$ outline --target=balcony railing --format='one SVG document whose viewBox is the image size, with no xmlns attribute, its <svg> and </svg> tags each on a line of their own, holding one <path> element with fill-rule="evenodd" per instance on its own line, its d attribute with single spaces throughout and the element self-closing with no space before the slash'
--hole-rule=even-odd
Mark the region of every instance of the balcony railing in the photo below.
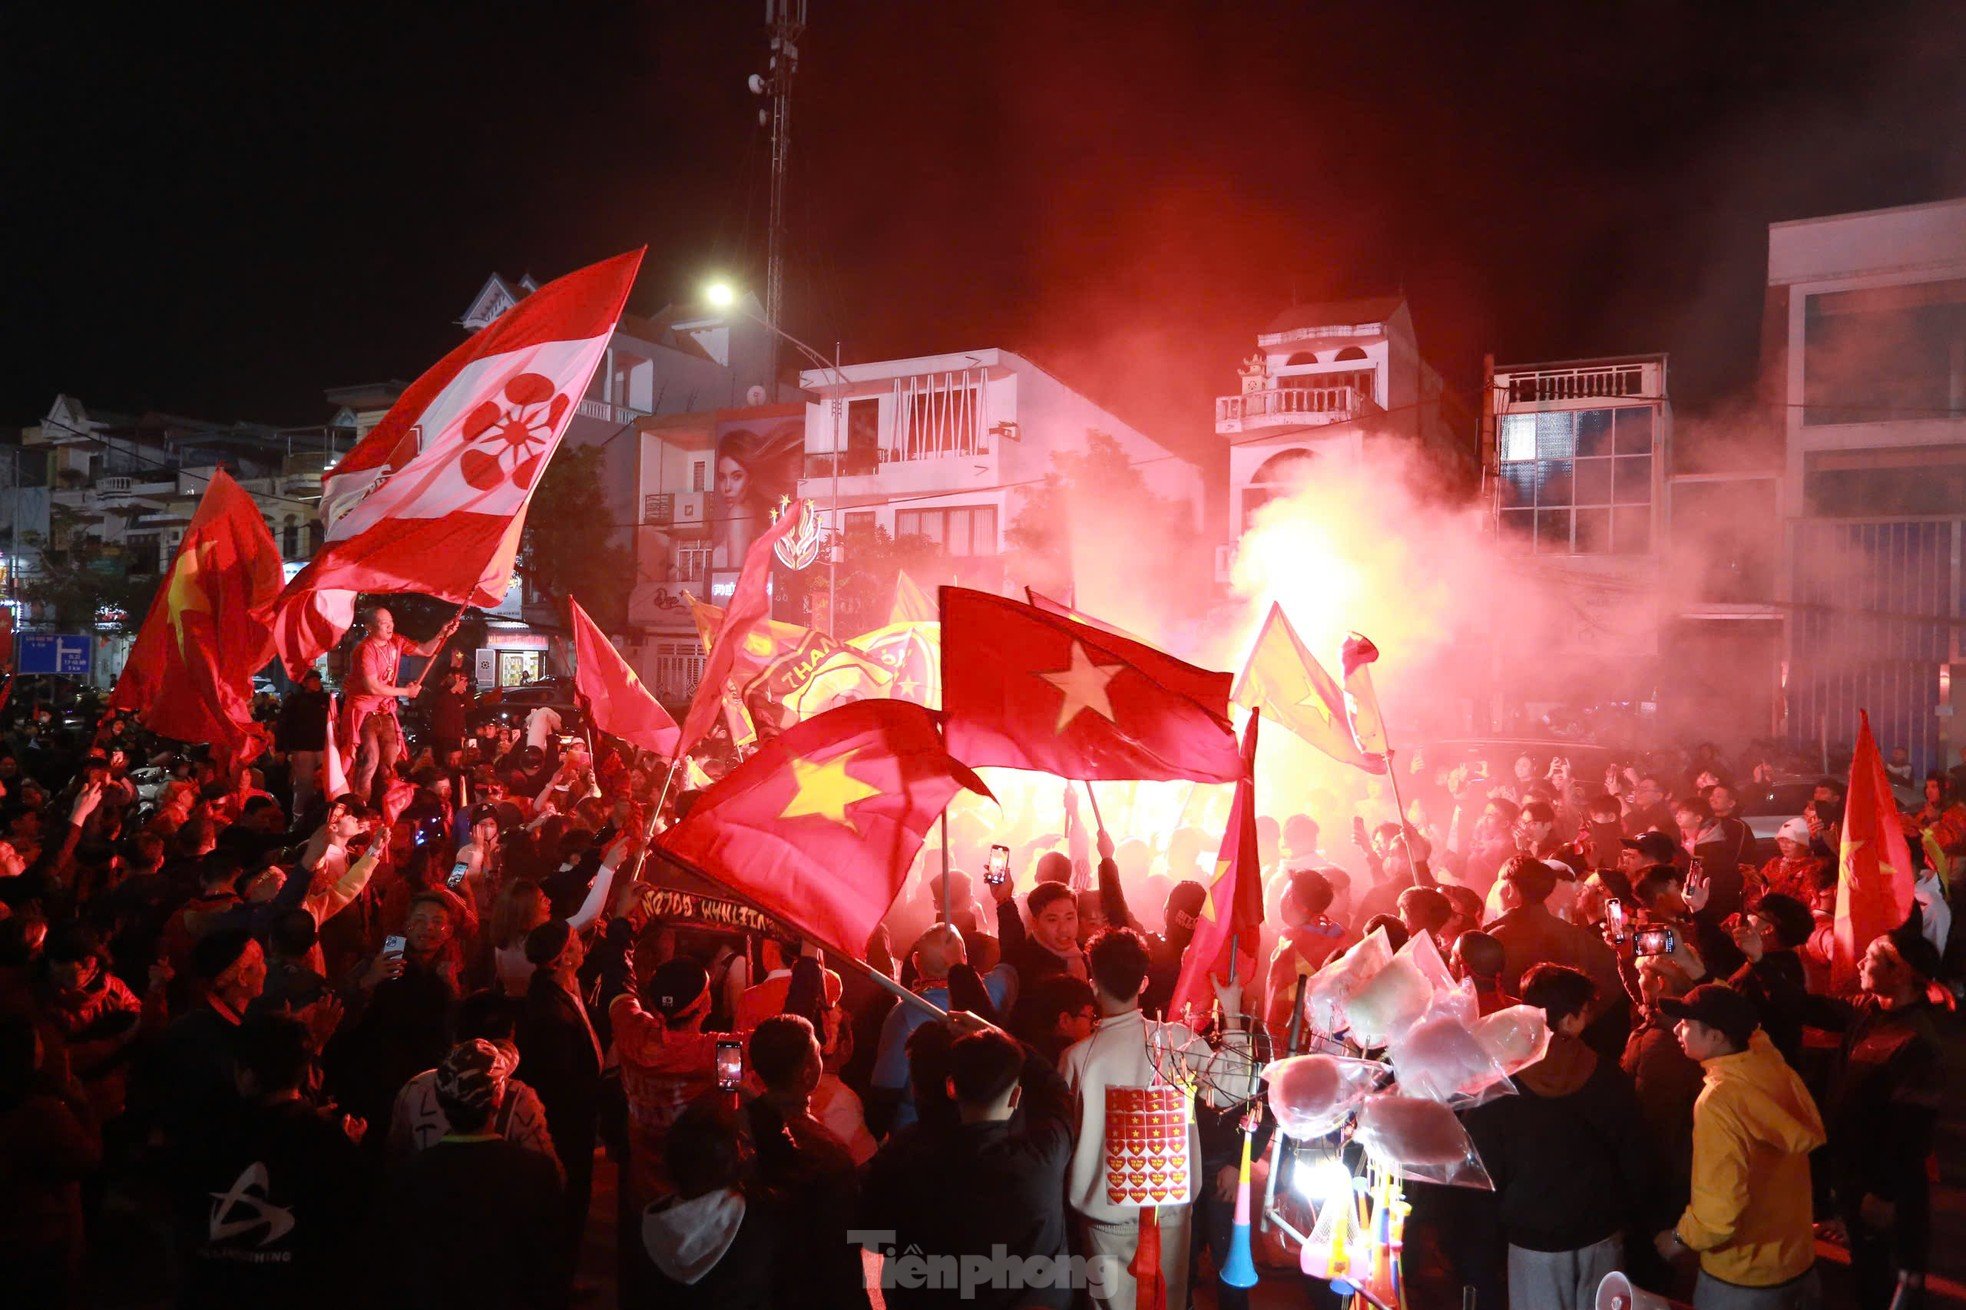
<svg viewBox="0 0 1966 1310">
<path fill-rule="evenodd" d="M 100 495 L 125 495 L 129 493 L 134 483 L 133 478 L 126 476 L 106 476 L 96 479 L 95 488 Z"/>
<path fill-rule="evenodd" d="M 1349 386 L 1283 388 L 1219 397 L 1216 402 L 1216 424 L 1219 430 L 1237 430 L 1245 426 L 1284 422 L 1319 421 L 1330 423 L 1352 421 L 1376 407 L 1369 397 Z"/>
<path fill-rule="evenodd" d="M 1585 399 L 1649 398 L 1645 364 L 1545 369 L 1532 373 L 1508 375 L 1506 379 L 1506 403 L 1511 404 L 1530 404 Z"/>
<path fill-rule="evenodd" d="M 631 407 L 612 404 L 604 400 L 583 397 L 577 404 L 577 413 L 581 416 L 608 423 L 624 425 L 647 415 L 647 412 Z"/>
</svg>

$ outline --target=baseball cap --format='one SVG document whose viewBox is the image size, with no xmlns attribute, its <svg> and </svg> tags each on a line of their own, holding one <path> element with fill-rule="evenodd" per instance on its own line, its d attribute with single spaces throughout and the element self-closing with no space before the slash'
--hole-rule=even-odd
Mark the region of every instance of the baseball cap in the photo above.
<svg viewBox="0 0 1966 1310">
<path fill-rule="evenodd" d="M 454 1046 L 438 1067 L 435 1090 L 440 1104 L 448 1113 L 450 1107 L 483 1112 L 491 1110 L 500 1102 L 511 1065 L 510 1058 L 491 1042 L 483 1039 L 469 1039 Z"/>
<path fill-rule="evenodd" d="M 1806 847 L 1811 844 L 1811 834 L 1807 823 L 1802 817 L 1791 817 L 1783 822 L 1778 829 L 1776 836 L 1794 841 Z"/>
<path fill-rule="evenodd" d="M 1673 863 L 1680 849 L 1667 834 L 1655 831 L 1642 834 L 1636 838 L 1624 839 L 1622 843 L 1624 847 L 1638 851 L 1643 859 L 1650 864 Z"/>
<path fill-rule="evenodd" d="M 472 825 L 489 820 L 496 821 L 500 818 L 499 806 L 488 802 L 480 802 L 471 809 L 470 820 Z"/>
<path fill-rule="evenodd" d="M 650 1003 L 667 1018 L 673 1019 L 689 1010 L 708 990 L 708 974 L 698 962 L 684 957 L 676 957 L 659 965 L 649 980 L 647 993 Z"/>
<path fill-rule="evenodd" d="M 1758 1011 L 1748 998 L 1726 984 L 1708 983 L 1694 988 L 1682 998 L 1663 998 L 1658 1003 L 1662 1012 L 1676 1019 L 1689 1019 L 1703 1023 L 1721 1033 L 1733 1045 L 1745 1049 L 1760 1023 Z"/>
</svg>

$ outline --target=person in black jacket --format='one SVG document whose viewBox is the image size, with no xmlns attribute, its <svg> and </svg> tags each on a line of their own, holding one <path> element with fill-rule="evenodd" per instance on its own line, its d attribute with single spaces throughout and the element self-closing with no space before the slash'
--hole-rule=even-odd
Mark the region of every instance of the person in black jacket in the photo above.
<svg viewBox="0 0 1966 1310">
<path fill-rule="evenodd" d="M 1008 1256 L 987 1286 L 909 1287 L 894 1279 L 883 1291 L 888 1306 L 1064 1307 L 1071 1303 L 1072 1290 L 1060 1277 L 1025 1277 L 1065 1272 L 1066 1234 L 1063 1199 L 1076 1119 L 1069 1089 L 1050 1062 L 974 1016 L 959 1012 L 951 1015 L 948 1027 L 959 1036 L 950 1049 L 948 1082 L 960 1116 L 959 1125 L 938 1129 L 923 1123 L 895 1135 L 869 1163 L 858 1220 L 865 1240 L 929 1259 L 950 1255 L 960 1269 L 966 1257 Z"/>
<path fill-rule="evenodd" d="M 648 1206 L 641 1219 L 641 1246 L 652 1263 L 650 1296 L 643 1304 L 683 1310 L 773 1310 L 782 1303 L 781 1290 L 807 1277 L 807 1271 L 785 1256 L 788 1249 L 789 1205 L 771 1190 L 747 1177 L 747 1158 L 738 1118 L 721 1095 L 709 1094 L 692 1103 L 677 1119 L 664 1144 L 664 1171 L 676 1186 L 674 1194 Z"/>
<path fill-rule="evenodd" d="M 377 1209 L 370 1240 L 348 1257 L 365 1259 L 373 1275 L 371 1304 L 413 1310 L 542 1310 L 565 1304 L 565 1271 L 554 1230 L 563 1209 L 559 1179 L 551 1161 L 501 1136 L 493 1121 L 506 1092 L 505 1059 L 490 1042 L 474 1038 L 454 1046 L 437 1068 L 436 1096 L 451 1130 L 433 1146 L 418 1152 L 389 1181 Z"/>
<path fill-rule="evenodd" d="M 1808 942 L 1816 927 L 1810 910 L 1792 897 L 1779 893 L 1768 893 L 1734 931 L 1733 940 L 1746 959 L 1728 982 L 1755 1004 L 1763 1029 L 1791 1067 L 1800 1070 L 1805 1016 L 1812 1005 L 1799 949 Z"/>
<path fill-rule="evenodd" d="M 1941 969 L 1940 953 L 1923 937 L 1921 916 L 1915 908 L 1910 922 L 1872 941 L 1859 964 L 1860 994 L 1853 1003 L 1817 997 L 1814 1017 L 1844 1032 L 1823 1114 L 1829 1141 L 1827 1150 L 1839 1224 L 1847 1237 L 1860 1310 L 1880 1310 L 1889 1305 L 1922 1303 L 1932 1237 L 1931 1158 L 1937 1117 L 1945 1094 L 1942 1041 L 1928 985 Z"/>
<path fill-rule="evenodd" d="M 1631 1081 L 1614 1063 L 1599 1058 L 1580 1038 L 1596 992 L 1587 974 L 1564 966 L 1544 964 L 1529 969 L 1523 978 L 1523 1000 L 1544 1010 L 1553 1035 L 1545 1058 L 1513 1078 L 1520 1095 L 1494 1100 L 1467 1113 L 1466 1124 L 1495 1187 L 1506 1241 L 1511 1310 L 1590 1306 L 1603 1275 L 1623 1267 L 1623 1232 L 1642 1199 L 1656 1195 L 1651 1180 L 1653 1152 Z"/>
<path fill-rule="evenodd" d="M 311 1037 L 304 1023 L 281 1014 L 250 1018 L 239 1030 L 237 1084 L 244 1106 L 220 1125 L 210 1149 L 188 1165 L 179 1179 L 180 1220 L 186 1240 L 185 1304 L 326 1307 L 345 1304 L 350 1293 L 348 1256 L 369 1199 L 374 1174 L 341 1119 L 324 1114 L 306 1099 L 305 1087 L 312 1064 Z"/>
<path fill-rule="evenodd" d="M 554 1147 L 564 1166 L 567 1180 L 562 1234 L 564 1275 L 570 1282 L 591 1199 L 594 1154 L 598 1127 L 603 1051 L 575 981 L 585 956 L 582 940 L 563 919 L 552 919 L 532 930 L 526 940 L 526 957 L 535 967 L 515 1034 L 526 1078 L 540 1097 Z"/>
<path fill-rule="evenodd" d="M 857 1175 L 852 1157 L 845 1144 L 810 1113 L 810 1099 L 823 1073 L 823 1055 L 812 1024 L 800 1015 L 782 1014 L 767 1018 L 751 1033 L 747 1053 L 751 1070 L 765 1090 L 745 1105 L 743 1121 L 754 1148 L 758 1181 L 784 1198 L 794 1213 L 785 1238 L 787 1260 L 806 1272 L 798 1284 L 781 1292 L 780 1306 L 835 1310 L 867 1305 L 864 1265 L 846 1230 L 857 1205 Z"/>
<path fill-rule="evenodd" d="M 275 748 L 287 755 L 292 779 L 292 814 L 298 820 L 316 794 L 326 743 L 327 718 L 330 702 L 318 671 L 310 668 L 283 699 L 274 734 Z"/>
</svg>

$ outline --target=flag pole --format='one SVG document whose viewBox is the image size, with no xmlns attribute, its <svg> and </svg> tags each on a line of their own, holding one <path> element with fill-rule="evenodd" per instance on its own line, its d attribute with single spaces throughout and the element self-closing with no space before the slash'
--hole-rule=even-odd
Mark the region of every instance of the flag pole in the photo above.
<svg viewBox="0 0 1966 1310">
<path fill-rule="evenodd" d="M 864 961 L 837 946 L 802 933 L 803 939 L 812 941 L 836 960 L 875 983 L 904 1003 L 914 1005 L 934 1020 L 947 1020 L 948 1012 L 890 978 Z M 782 916 L 769 911 L 735 888 L 666 850 L 664 855 L 668 860 L 718 888 L 722 896 L 776 922 L 785 922 Z"/>
<path fill-rule="evenodd" d="M 939 834 L 940 838 L 942 875 L 941 889 L 940 922 L 947 924 L 952 922 L 951 907 L 950 864 L 947 826 L 948 808 L 946 804 L 939 817 Z"/>
<path fill-rule="evenodd" d="M 1091 807 L 1097 830 L 1103 834 L 1106 830 L 1095 792 L 1091 785 L 1090 780 L 1082 779 L 1081 782 Z"/>
<path fill-rule="evenodd" d="M 658 818 L 661 813 L 675 775 L 683 757 L 683 753 L 679 752 L 673 759 L 665 775 L 664 784 L 653 813 Z"/>
</svg>

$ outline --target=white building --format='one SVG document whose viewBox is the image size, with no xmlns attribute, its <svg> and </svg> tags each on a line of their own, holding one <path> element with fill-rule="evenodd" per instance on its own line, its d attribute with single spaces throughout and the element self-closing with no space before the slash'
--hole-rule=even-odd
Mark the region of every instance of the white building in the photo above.
<svg viewBox="0 0 1966 1310">
<path fill-rule="evenodd" d="M 1035 485 L 1054 469 L 1053 454 L 1082 448 L 1093 431 L 1110 435 L 1156 495 L 1198 507 L 1201 477 L 1195 467 L 1035 363 L 1006 349 L 989 349 L 807 369 L 798 383 L 812 398 L 802 405 L 765 405 L 643 419 L 639 492 L 647 527 L 643 571 L 629 619 L 645 643 L 638 653 L 645 677 L 667 695 L 693 684 L 701 652 L 682 594 L 717 597 L 741 564 L 742 544 L 781 496 L 810 498 L 828 529 L 837 524 L 848 556 L 855 536 L 878 529 L 894 538 L 921 537 L 946 551 L 946 572 L 976 586 L 1004 586 L 1005 537 L 1023 504 L 1017 489 Z M 845 628 L 872 617 L 841 614 Z M 823 612 L 811 621 L 829 627 Z"/>
<path fill-rule="evenodd" d="M 1264 502 L 1289 493 L 1319 460 L 1358 460 L 1370 443 L 1389 439 L 1409 443 L 1451 478 L 1464 479 L 1475 468 L 1471 417 L 1458 413 L 1439 373 L 1421 354 L 1405 300 L 1395 296 L 1292 306 L 1277 316 L 1256 339 L 1257 350 L 1240 365 L 1241 391 L 1215 400 L 1215 432 L 1227 440 L 1229 452 L 1229 536 L 1240 536 Z"/>
<path fill-rule="evenodd" d="M 1859 709 L 1867 709 L 1882 747 L 1905 746 L 1919 769 L 1954 763 L 1966 736 L 1956 715 L 1966 662 L 1960 616 L 1966 613 L 1966 272 L 1966 198 L 1770 225 L 1764 356 L 1772 366 L 1784 450 L 1781 485 L 1786 557 L 1779 598 L 1787 618 L 1784 651 L 1786 730 L 1796 743 L 1850 742 Z"/>
</svg>

